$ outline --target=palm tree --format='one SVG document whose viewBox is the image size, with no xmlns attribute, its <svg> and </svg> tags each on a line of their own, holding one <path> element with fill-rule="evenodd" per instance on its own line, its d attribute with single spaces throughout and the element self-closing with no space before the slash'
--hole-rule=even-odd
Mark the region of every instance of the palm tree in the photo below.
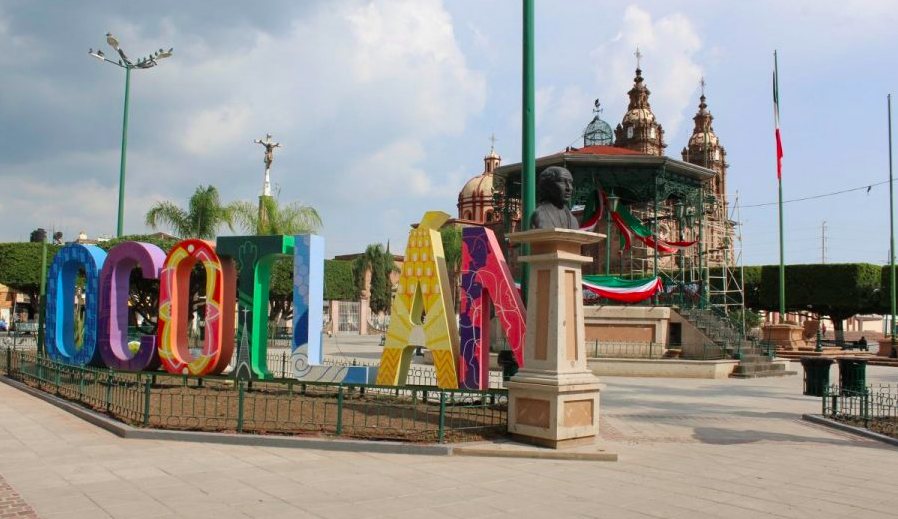
<svg viewBox="0 0 898 519">
<path fill-rule="evenodd" d="M 217 189 L 213 185 L 205 186 L 200 185 L 189 199 L 187 211 L 168 201 L 162 201 L 155 204 L 146 214 L 145 223 L 155 230 L 161 225 L 166 225 L 178 236 L 184 238 L 214 239 L 220 226 L 225 223 L 232 231 L 235 218 L 235 204 L 222 205 Z"/>
<path fill-rule="evenodd" d="M 246 232 L 258 235 L 288 235 L 314 233 L 321 227 L 322 222 L 316 208 L 295 202 L 282 207 L 276 198 L 268 196 L 260 197 L 261 208 L 248 201 L 240 201 L 233 204 L 235 219 Z"/>
</svg>

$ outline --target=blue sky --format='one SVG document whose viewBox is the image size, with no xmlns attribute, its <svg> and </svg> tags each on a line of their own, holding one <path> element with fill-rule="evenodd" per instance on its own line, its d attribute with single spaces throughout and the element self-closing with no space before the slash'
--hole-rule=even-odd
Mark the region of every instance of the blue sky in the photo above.
<svg viewBox="0 0 898 519">
<path fill-rule="evenodd" d="M 34 227 L 60 229 L 69 239 L 83 229 L 91 236 L 115 233 L 115 224 L 124 73 L 87 56 L 87 48 L 105 48 L 105 32 L 112 31 L 132 57 L 174 46 L 176 54 L 156 68 L 132 73 L 125 231 L 144 232 L 143 215 L 155 201 L 167 199 L 183 204 L 199 184 L 215 184 L 226 200 L 255 200 L 262 188 L 262 148 L 252 142 L 270 132 L 281 144 L 271 173 L 281 201 L 310 203 L 322 213 L 328 255 L 360 251 L 369 243 L 390 241 L 401 251 L 409 224 L 434 208 L 454 214 L 458 191 L 467 179 L 479 173 L 493 132 L 504 163 L 520 161 L 520 2 L 509 0 L 268 1 L 261 7 L 243 2 L 0 1 L 0 7 L 0 239 L 23 241 Z M 749 205 L 776 201 L 771 85 L 772 51 L 779 50 L 785 200 L 887 181 L 886 96 L 898 83 L 894 60 L 898 45 L 891 31 L 898 21 L 898 2 L 886 0 L 694 1 L 605 2 L 536 0 L 537 138 L 539 155 L 578 145 L 595 97 L 602 98 L 605 119 L 614 126 L 623 115 L 635 65 L 634 48 L 639 45 L 653 109 L 666 130 L 667 154 L 677 158 L 689 135 L 703 75 L 716 132 L 728 151 L 730 199 Z M 820 223 L 827 220 L 827 262 L 886 262 L 888 243 L 888 190 L 883 184 L 870 190 L 786 205 L 787 263 L 820 261 Z M 742 213 L 745 264 L 775 263 L 778 259 L 776 206 L 745 208 Z"/>
</svg>

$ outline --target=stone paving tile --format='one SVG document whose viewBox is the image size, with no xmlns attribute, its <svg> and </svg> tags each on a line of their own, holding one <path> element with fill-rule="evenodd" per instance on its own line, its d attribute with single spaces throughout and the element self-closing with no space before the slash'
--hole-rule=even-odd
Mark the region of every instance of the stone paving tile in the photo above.
<svg viewBox="0 0 898 519">
<path fill-rule="evenodd" d="M 547 460 L 463 458 L 341 452 L 141 440 L 123 440 L 4 385 L 0 385 L 0 474 L 44 517 L 195 518 L 302 517 L 327 518 L 492 517 L 690 518 L 862 518 L 895 517 L 894 467 L 898 465 L 898 449 L 801 421 L 799 414 L 819 412 L 819 400 L 800 395 L 801 377 L 771 380 L 731 381 L 608 378 L 602 402 L 604 447 L 620 456 L 618 463 L 563 462 Z M 870 367 L 867 380 L 898 382 L 898 369 Z"/>
</svg>

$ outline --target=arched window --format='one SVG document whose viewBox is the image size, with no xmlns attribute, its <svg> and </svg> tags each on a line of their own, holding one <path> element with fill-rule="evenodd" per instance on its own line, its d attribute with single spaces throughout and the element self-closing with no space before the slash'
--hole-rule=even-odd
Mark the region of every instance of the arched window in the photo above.
<svg viewBox="0 0 898 519">
<path fill-rule="evenodd" d="M 649 130 L 649 138 L 654 139 L 656 135 L 656 132 L 654 127 L 650 127 Z"/>
<path fill-rule="evenodd" d="M 466 210 L 464 213 L 463 219 L 470 220 L 472 219 L 472 214 L 470 210 Z"/>
<path fill-rule="evenodd" d="M 493 220 L 493 212 L 492 210 L 488 210 L 485 214 L 485 221 L 488 222 L 492 222 Z"/>
<path fill-rule="evenodd" d="M 632 126 L 628 126 L 630 127 L 627 127 L 627 138 L 633 138 L 634 132 L 634 130 Z"/>
</svg>

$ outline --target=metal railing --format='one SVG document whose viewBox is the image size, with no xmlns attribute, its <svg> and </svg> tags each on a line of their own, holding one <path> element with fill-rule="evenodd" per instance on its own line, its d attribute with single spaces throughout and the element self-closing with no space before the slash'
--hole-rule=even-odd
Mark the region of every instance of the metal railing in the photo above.
<svg viewBox="0 0 898 519">
<path fill-rule="evenodd" d="M 842 388 L 837 385 L 832 385 L 824 388 L 824 393 L 822 399 L 822 413 L 824 417 L 893 437 L 898 439 L 898 386 L 884 385 L 869 385 L 862 391 L 854 391 Z"/>
<path fill-rule="evenodd" d="M 664 345 L 653 342 L 626 342 L 602 341 L 596 340 L 587 344 L 587 353 L 589 357 L 598 358 L 625 358 L 648 359 L 661 358 L 665 352 Z"/>
<path fill-rule="evenodd" d="M 61 364 L 32 352 L 3 347 L 0 351 L 0 369 L 13 379 L 111 416 L 131 425 L 166 429 L 268 434 L 320 434 L 359 438 L 438 442 L 484 439 L 504 435 L 507 430 L 507 391 L 493 389 L 485 391 L 449 390 L 423 386 L 393 387 L 355 384 L 306 383 L 295 380 L 254 381 L 246 382 L 223 377 L 198 377 L 157 372 L 125 372 Z"/>
</svg>

